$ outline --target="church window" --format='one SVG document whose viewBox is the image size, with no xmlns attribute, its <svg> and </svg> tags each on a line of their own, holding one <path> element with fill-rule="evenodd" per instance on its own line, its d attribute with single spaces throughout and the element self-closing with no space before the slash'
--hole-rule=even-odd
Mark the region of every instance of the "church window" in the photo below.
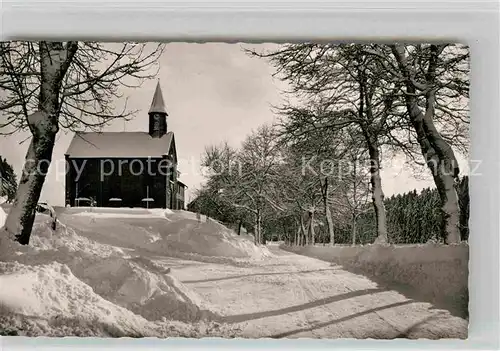
<svg viewBox="0 0 500 351">
<path fill-rule="evenodd" d="M 160 116 L 157 114 L 155 114 L 154 117 L 154 130 L 159 130 L 160 126 L 159 127 L 160 123 Z"/>
</svg>

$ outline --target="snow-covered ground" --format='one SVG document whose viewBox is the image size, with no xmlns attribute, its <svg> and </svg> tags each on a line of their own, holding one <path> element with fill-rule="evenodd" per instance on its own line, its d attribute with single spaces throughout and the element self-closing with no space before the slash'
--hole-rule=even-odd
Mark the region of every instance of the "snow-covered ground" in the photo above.
<svg viewBox="0 0 500 351">
<path fill-rule="evenodd" d="M 344 269 L 355 273 L 359 272 L 375 280 L 404 290 L 407 295 L 413 295 L 454 311 L 459 316 L 468 316 L 468 308 L 469 248 L 467 243 L 448 245 L 436 243 L 428 243 L 426 244 L 375 245 L 358 245 L 354 246 L 344 245 L 326 246 L 322 245 L 296 246 L 281 246 L 284 250 L 341 265 Z"/>
<path fill-rule="evenodd" d="M 238 236 L 233 231 L 216 221 L 202 216 L 201 221 L 197 219 L 196 214 L 185 211 L 176 211 L 133 209 L 126 209 L 122 212 L 116 209 L 94 210 L 85 211 L 73 209 L 69 214 L 64 213 L 59 216 L 62 222 L 70 223 L 72 227 L 76 229 L 79 234 L 107 244 L 122 246 L 131 249 L 181 258 L 202 260 L 208 262 L 216 262 L 258 260 L 270 255 L 267 247 L 256 247 L 249 236 Z M 104 237 L 101 233 L 105 233 Z"/>
<path fill-rule="evenodd" d="M 366 338 L 425 337 L 430 338 L 467 337 L 467 321 L 435 308 L 430 304 L 409 299 L 398 292 L 384 288 L 362 276 L 347 272 L 340 267 L 320 260 L 282 251 L 278 246 L 256 247 L 248 237 L 238 236 L 218 222 L 203 218 L 200 223 L 194 214 L 186 212 L 128 210 L 124 213 L 114 209 L 100 211 L 72 209 L 58 213 L 60 222 L 56 233 L 49 229 L 49 216 L 37 215 L 30 247 L 13 246 L 0 259 L 0 333 L 8 334 L 59 336 L 66 335 L 105 336 L 183 336 L 194 337 L 211 336 L 234 337 L 311 337 L 326 338 L 347 337 Z"/>
<path fill-rule="evenodd" d="M 50 216 L 38 214 L 35 222 L 29 248 L 13 244 L 9 250 L 2 250 L 0 265 L 0 328 L 1 334 L 42 335 L 153 336 L 184 336 L 195 337 L 217 335 L 232 336 L 231 325 L 226 330 L 216 322 L 218 317 L 207 303 L 170 273 L 170 265 L 153 260 L 159 254 L 140 255 L 130 246 L 123 247 L 100 242 L 77 233 L 71 223 L 71 218 L 82 218 L 75 214 L 62 216 L 65 220 L 59 223 L 55 233 L 50 228 Z M 94 234 L 105 239 L 109 228 L 94 226 Z M 129 242 L 139 243 L 148 235 L 143 235 L 138 238 L 133 236 Z M 159 213 L 148 213 L 147 220 L 158 219 Z M 133 213 L 128 216 L 119 216 L 123 220 L 137 217 Z M 144 240 L 143 244 L 147 247 L 152 242 Z M 112 221 L 107 213 L 105 222 Z M 114 234 L 122 228 L 117 225 Z M 121 234 L 134 234 L 132 230 Z M 163 211 L 163 215 L 172 213 Z M 164 260 L 168 255 L 161 255 Z"/>
<path fill-rule="evenodd" d="M 302 338 L 432 338 L 466 338 L 468 323 L 464 319 L 451 315 L 448 311 L 437 309 L 429 303 L 410 299 L 396 291 L 379 286 L 368 278 L 345 271 L 339 266 L 316 259 L 285 252 L 273 244 L 272 249 L 275 256 L 267 261 L 244 268 L 217 264 L 202 264 L 173 268 L 173 274 L 214 306 L 217 313 L 223 316 L 221 321 L 236 327 L 241 337 Z"/>
</svg>

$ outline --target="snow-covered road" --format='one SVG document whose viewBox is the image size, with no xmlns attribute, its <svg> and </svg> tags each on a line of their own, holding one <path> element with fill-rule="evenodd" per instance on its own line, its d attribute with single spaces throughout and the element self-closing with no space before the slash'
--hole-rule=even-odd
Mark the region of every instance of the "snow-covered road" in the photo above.
<svg viewBox="0 0 500 351">
<path fill-rule="evenodd" d="M 79 216 L 62 216 L 65 222 L 72 225 L 82 235 L 102 243 L 123 248 L 170 269 L 171 274 L 199 296 L 220 318 L 220 323 L 230 327 L 232 336 L 254 338 L 266 337 L 277 338 L 374 338 L 381 339 L 402 337 L 409 338 L 466 338 L 468 321 L 452 315 L 448 311 L 435 308 L 432 304 L 411 299 L 394 290 L 381 286 L 364 276 L 354 274 L 328 262 L 284 251 L 276 246 L 268 246 L 273 255 L 259 260 L 251 260 L 237 264 L 227 261 L 209 260 L 205 262 L 171 257 L 156 243 L 150 244 L 144 235 L 166 225 L 160 220 L 148 220 L 147 225 L 134 219 L 114 221 L 103 220 L 98 223 Z"/>
<path fill-rule="evenodd" d="M 323 261 L 283 251 L 277 247 L 271 247 L 275 257 L 258 264 L 242 268 L 229 265 L 203 263 L 178 266 L 172 269 L 172 274 L 210 303 L 218 314 L 222 315 L 222 322 L 234 325 L 241 337 L 268 337 L 279 338 L 283 337 L 338 338 L 394 338 L 398 337 L 421 338 L 465 338 L 467 334 L 467 321 L 453 316 L 447 311 L 434 309 L 431 304 L 411 300 L 396 291 L 384 289 L 365 277 L 351 273 Z"/>
</svg>

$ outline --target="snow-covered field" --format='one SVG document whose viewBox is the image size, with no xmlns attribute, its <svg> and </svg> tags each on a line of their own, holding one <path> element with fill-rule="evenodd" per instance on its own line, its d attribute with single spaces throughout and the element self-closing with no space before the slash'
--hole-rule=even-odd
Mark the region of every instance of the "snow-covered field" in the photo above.
<svg viewBox="0 0 500 351">
<path fill-rule="evenodd" d="M 0 333 L 36 336 L 151 336 L 166 337 L 173 336 L 196 337 L 210 336 L 231 337 L 307 337 L 328 338 L 347 337 L 364 338 L 425 337 L 430 338 L 467 337 L 467 321 L 435 308 L 431 304 L 410 299 L 395 291 L 382 287 L 362 276 L 347 272 L 340 267 L 320 260 L 283 251 L 278 246 L 256 247 L 249 236 L 238 236 L 218 222 L 204 218 L 199 222 L 195 214 L 181 211 L 163 211 L 102 209 L 59 209 L 58 229 L 54 232 L 49 228 L 50 217 L 38 214 L 29 247 L 2 242 L 0 262 Z"/>
</svg>

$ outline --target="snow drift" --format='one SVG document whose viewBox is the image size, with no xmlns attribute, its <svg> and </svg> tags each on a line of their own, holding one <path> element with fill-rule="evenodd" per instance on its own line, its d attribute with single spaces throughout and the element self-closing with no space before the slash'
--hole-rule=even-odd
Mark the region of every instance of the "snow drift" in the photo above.
<svg viewBox="0 0 500 351">
<path fill-rule="evenodd" d="M 167 216 L 169 222 L 159 226 L 153 226 L 151 229 L 159 233 L 163 240 L 163 248 L 190 253 L 194 253 L 204 256 L 211 256 L 237 258 L 253 258 L 260 259 L 271 255 L 266 246 L 257 246 L 246 236 L 239 236 L 232 230 L 217 221 L 202 215 L 199 222 L 195 213 L 184 211 L 178 211 Z"/>
<path fill-rule="evenodd" d="M 169 275 L 167 269 L 157 266 L 153 272 L 150 268 L 152 264 L 146 270 L 147 260 L 142 258 L 131 259 L 117 258 L 108 258 L 87 265 L 83 268 L 75 268 L 76 273 L 81 279 L 94 288 L 96 293 L 152 321 L 159 320 L 165 318 L 189 322 L 216 317 L 196 294 L 191 291 L 174 277 Z M 141 264 L 144 259 L 146 264 Z"/>
<path fill-rule="evenodd" d="M 10 264 L 0 263 L 3 273 L 0 277 L 0 300 L 2 305 L 12 312 L 26 316 L 39 316 L 47 320 L 55 318 L 76 318 L 82 321 L 95 322 L 113 325 L 124 333 L 133 335 L 142 333 L 147 325 L 147 321 L 122 307 L 115 305 L 96 294 L 91 287 L 87 285 L 74 276 L 68 266 L 53 262 L 52 264 L 37 266 L 30 266 L 14 263 Z"/>
<path fill-rule="evenodd" d="M 90 286 L 78 279 L 67 265 L 56 263 L 32 266 L 13 262 L 0 262 L 0 324 L 0 335 L 51 336 L 84 336 L 107 337 L 198 337 L 221 333 L 231 336 L 232 330 L 216 323 L 206 322 L 195 322 L 188 324 L 169 320 L 164 317 L 159 321 L 152 322 L 130 310 L 113 303 L 102 297 Z"/>
<path fill-rule="evenodd" d="M 79 252 L 94 256 L 101 258 L 116 255 L 125 255 L 122 249 L 109 245 L 105 245 L 76 234 L 75 230 L 62 223 L 58 222 L 56 231 L 53 231 L 50 226 L 51 220 L 50 216 L 43 214 L 37 214 L 30 240 L 30 246 L 38 251 L 43 250 L 61 250 L 72 253 Z"/>
<path fill-rule="evenodd" d="M 195 213 L 184 211 L 134 209 L 100 209 L 82 210 L 74 209 L 61 215 L 61 220 L 69 223 L 83 235 L 89 237 L 95 237 L 94 233 L 99 232 L 100 236 L 97 240 L 128 248 L 143 249 L 167 256 L 204 260 L 241 259 L 261 259 L 272 255 L 265 246 L 256 246 L 248 235 L 239 236 L 232 230 L 212 219 L 202 216 L 201 221 L 198 220 Z M 115 218 L 120 220 L 110 222 L 109 218 Z"/>
<path fill-rule="evenodd" d="M 68 335 L 101 336 L 209 336 L 212 331 L 218 335 L 232 336 L 232 327 L 222 326 L 216 323 L 219 318 L 211 306 L 171 274 L 168 257 L 196 258 L 220 256 L 213 259 L 238 259 L 247 260 L 265 257 L 270 254 L 265 247 L 257 247 L 250 240 L 238 236 L 231 230 L 212 220 L 198 222 L 196 215 L 186 212 L 169 210 L 73 208 L 58 210 L 58 223 L 55 231 L 51 229 L 51 216 L 37 213 L 29 246 L 21 246 L 0 236 L 0 286 L 0 333 L 9 335 L 11 325 L 15 334 L 54 336 Z"/>
<path fill-rule="evenodd" d="M 150 320 L 165 318 L 186 321 L 194 321 L 214 316 L 197 296 L 181 283 L 169 274 L 169 269 L 140 256 L 133 257 L 125 254 L 124 250 L 113 246 L 99 243 L 80 236 L 72 229 L 60 223 L 55 233 L 49 228 L 50 218 L 44 220 L 44 216 L 39 215 L 39 220 L 35 224 L 32 239 L 32 247 L 38 252 L 37 257 L 53 258 L 67 265 L 77 277 L 93 288 L 96 293 L 113 302 L 125 307 Z M 48 251 L 45 254 L 39 251 Z"/>
<path fill-rule="evenodd" d="M 55 232 L 50 229 L 51 220 L 49 216 L 38 214 L 36 218 L 30 245 L 25 247 L 11 242 L 8 256 L 3 252 L 0 268 L 0 333 L 8 333 L 8 325 L 16 326 L 26 335 L 54 335 L 54 328 L 67 324 L 74 327 L 65 330 L 71 335 L 106 336 L 200 336 L 195 333 L 197 322 L 205 326 L 204 331 L 197 333 L 207 333 L 217 317 L 206 303 L 174 277 L 170 275 L 170 269 L 147 258 L 130 255 L 120 248 L 100 243 L 79 235 L 71 228 L 59 222 Z M 180 322 L 190 322 L 188 326 Z"/>
</svg>

